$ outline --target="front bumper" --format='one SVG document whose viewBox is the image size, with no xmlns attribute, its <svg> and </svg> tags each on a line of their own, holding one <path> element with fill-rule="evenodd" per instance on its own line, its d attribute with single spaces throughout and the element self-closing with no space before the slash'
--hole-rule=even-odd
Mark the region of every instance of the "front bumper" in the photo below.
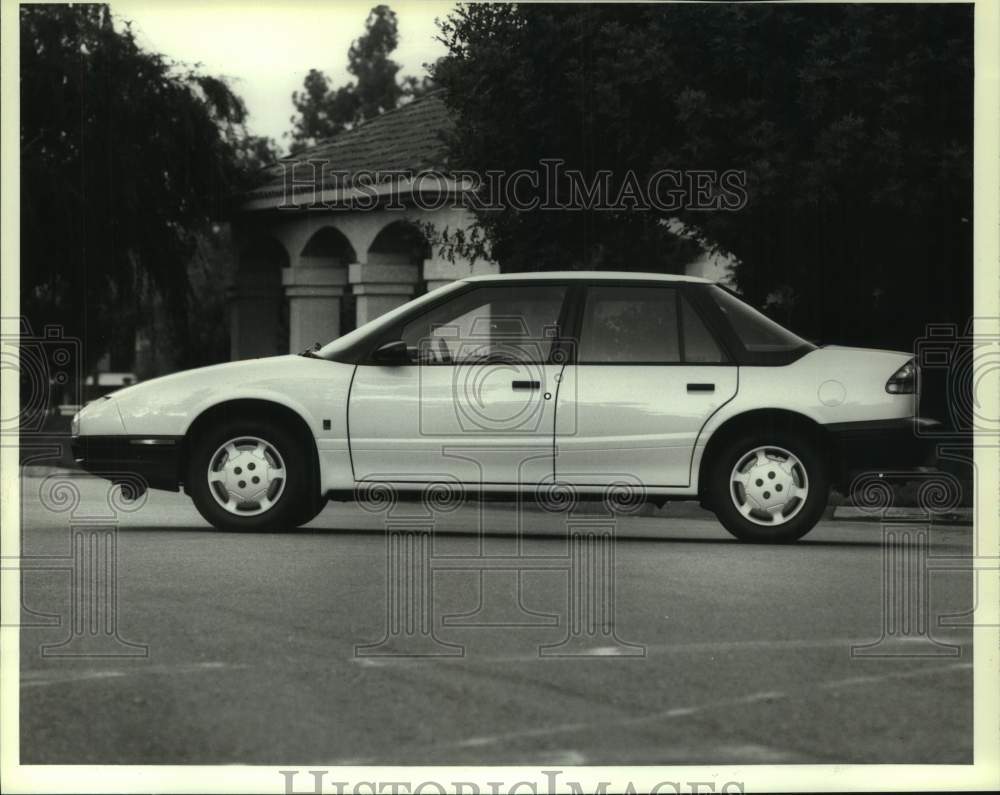
<svg viewBox="0 0 1000 795">
<path fill-rule="evenodd" d="M 138 476 L 151 488 L 179 491 L 181 437 L 170 436 L 94 435 L 72 437 L 71 447 L 74 460 L 85 470 L 109 480 L 130 479 Z"/>
<path fill-rule="evenodd" d="M 831 438 L 841 477 L 847 480 L 852 474 L 862 471 L 885 472 L 911 471 L 936 465 L 935 429 L 941 426 L 937 421 L 920 418 L 904 418 L 900 419 L 839 423 L 825 426 Z"/>
</svg>

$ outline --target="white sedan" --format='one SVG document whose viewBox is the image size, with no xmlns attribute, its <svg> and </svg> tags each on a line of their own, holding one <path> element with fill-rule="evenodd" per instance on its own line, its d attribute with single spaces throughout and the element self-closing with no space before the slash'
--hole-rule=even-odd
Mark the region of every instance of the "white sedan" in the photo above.
<svg viewBox="0 0 1000 795">
<path fill-rule="evenodd" d="M 910 353 L 814 345 L 773 322 L 718 284 L 691 277 L 631 273 L 573 272 L 472 277 L 427 293 L 317 350 L 189 370 L 120 390 L 82 409 L 73 421 L 74 456 L 84 468 L 141 492 L 145 487 L 186 491 L 206 520 L 221 529 L 289 529 L 314 519 L 328 499 L 349 500 L 375 487 L 411 497 L 448 489 L 466 497 L 565 496 L 586 500 L 626 492 L 628 501 L 699 499 L 740 540 L 788 542 L 807 533 L 823 514 L 831 485 L 844 484 L 853 470 L 929 464 L 916 427 L 917 372 Z"/>
</svg>

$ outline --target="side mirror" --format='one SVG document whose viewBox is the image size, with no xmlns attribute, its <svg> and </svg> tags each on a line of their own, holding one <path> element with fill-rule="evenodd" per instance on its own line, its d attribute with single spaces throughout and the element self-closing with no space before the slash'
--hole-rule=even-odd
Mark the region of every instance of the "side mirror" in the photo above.
<svg viewBox="0 0 1000 795">
<path fill-rule="evenodd" d="M 372 355 L 372 361 L 380 365 L 393 366 L 397 366 L 411 363 L 410 356 L 405 342 L 401 340 L 394 340 L 379 347 Z"/>
</svg>

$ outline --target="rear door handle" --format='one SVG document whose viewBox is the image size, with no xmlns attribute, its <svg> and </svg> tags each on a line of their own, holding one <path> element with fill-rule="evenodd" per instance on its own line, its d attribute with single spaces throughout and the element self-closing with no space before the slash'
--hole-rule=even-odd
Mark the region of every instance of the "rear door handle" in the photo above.
<svg viewBox="0 0 1000 795">
<path fill-rule="evenodd" d="M 715 384 L 711 383 L 687 383 L 687 392 L 714 392 L 715 388 Z"/>
<path fill-rule="evenodd" d="M 515 380 L 511 382 L 512 390 L 536 390 L 540 389 L 540 382 L 536 380 Z"/>
</svg>

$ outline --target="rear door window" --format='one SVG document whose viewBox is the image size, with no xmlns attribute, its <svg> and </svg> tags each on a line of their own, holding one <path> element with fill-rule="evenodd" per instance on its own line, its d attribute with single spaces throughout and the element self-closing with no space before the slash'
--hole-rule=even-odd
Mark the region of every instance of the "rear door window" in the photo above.
<svg viewBox="0 0 1000 795">
<path fill-rule="evenodd" d="M 678 288 L 673 286 L 641 285 L 599 285 L 588 287 L 584 309 L 578 357 L 579 364 L 721 364 L 727 361 L 726 355 L 700 317 Z"/>
</svg>

